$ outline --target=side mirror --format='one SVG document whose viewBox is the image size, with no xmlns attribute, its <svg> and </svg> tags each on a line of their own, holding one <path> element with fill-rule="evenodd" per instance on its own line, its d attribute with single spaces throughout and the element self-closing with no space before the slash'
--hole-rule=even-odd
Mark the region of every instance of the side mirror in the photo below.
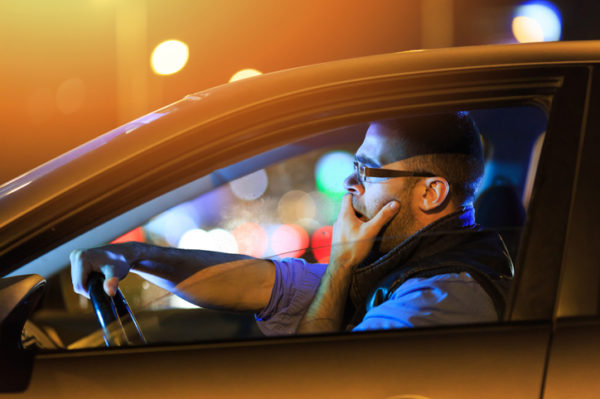
<svg viewBox="0 0 600 399">
<path fill-rule="evenodd" d="M 39 302 L 45 291 L 46 282 L 40 275 L 25 275 L 0 279 L 0 376 L 0 393 L 7 392 L 23 392 L 29 384 L 33 366 L 34 352 L 23 349 L 21 342 L 21 335 L 25 322 Z"/>
</svg>

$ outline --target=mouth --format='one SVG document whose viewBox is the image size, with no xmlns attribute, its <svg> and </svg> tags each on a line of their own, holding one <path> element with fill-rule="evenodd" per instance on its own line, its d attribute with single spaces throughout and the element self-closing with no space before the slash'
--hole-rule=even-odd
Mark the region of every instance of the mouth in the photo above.
<svg viewBox="0 0 600 399">
<path fill-rule="evenodd" d="M 364 222 L 370 221 L 368 220 L 370 219 L 363 214 L 355 209 L 355 214 L 358 219 Z"/>
<path fill-rule="evenodd" d="M 358 219 L 364 222 L 368 222 L 370 219 L 363 213 L 358 210 L 357 209 L 357 205 L 354 198 L 353 197 L 352 205 L 355 215 Z"/>
</svg>

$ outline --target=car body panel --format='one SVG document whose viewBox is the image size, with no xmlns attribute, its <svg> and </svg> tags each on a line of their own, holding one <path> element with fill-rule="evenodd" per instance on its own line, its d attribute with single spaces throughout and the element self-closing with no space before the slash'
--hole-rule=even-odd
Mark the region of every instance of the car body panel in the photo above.
<svg viewBox="0 0 600 399">
<path fill-rule="evenodd" d="M 66 395 L 100 397 L 107 395 L 157 397 L 169 391 L 183 397 L 232 398 L 236 397 L 287 398 L 327 397 L 332 398 L 412 398 L 527 398 L 539 397 L 549 333 L 548 325 L 530 326 L 493 326 L 423 330 L 310 338 L 274 339 L 249 343 L 188 346 L 169 348 L 124 349 L 111 352 L 88 352 L 41 356 L 36 361 L 33 378 L 26 395 L 38 397 L 54 397 Z"/>
</svg>

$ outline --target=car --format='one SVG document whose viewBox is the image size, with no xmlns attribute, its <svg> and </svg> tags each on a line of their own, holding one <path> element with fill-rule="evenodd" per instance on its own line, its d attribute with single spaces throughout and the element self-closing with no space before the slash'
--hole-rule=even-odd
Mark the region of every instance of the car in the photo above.
<svg viewBox="0 0 600 399">
<path fill-rule="evenodd" d="M 217 397 L 514 398 L 595 397 L 600 390 L 599 287 L 598 248 L 600 240 L 596 174 L 600 169 L 600 115 L 595 113 L 600 96 L 600 42 L 561 42 L 514 45 L 494 45 L 404 52 L 331 62 L 266 74 L 197 92 L 99 137 L 7 183 L 0 187 L 0 390 L 8 397 L 44 397 L 116 394 L 123 397 L 168 395 Z M 347 333 L 263 337 L 252 316 L 192 308 L 133 275 L 121 283 L 145 339 L 127 345 L 107 341 L 87 300 L 73 294 L 69 274 L 69 254 L 72 250 L 132 239 L 166 245 L 247 253 L 265 257 L 302 256 L 310 262 L 327 262 L 331 228 L 339 201 L 341 181 L 370 121 L 449 111 L 468 111 L 479 127 L 486 152 L 486 171 L 475 206 L 481 227 L 500 232 L 514 261 L 515 273 L 505 314 L 500 322 Z M 169 226 L 169 218 L 184 215 Z"/>
</svg>

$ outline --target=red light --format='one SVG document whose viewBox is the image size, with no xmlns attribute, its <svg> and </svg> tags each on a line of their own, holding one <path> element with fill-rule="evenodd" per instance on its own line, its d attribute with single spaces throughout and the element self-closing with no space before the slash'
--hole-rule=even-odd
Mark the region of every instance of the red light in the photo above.
<svg viewBox="0 0 600 399">
<path fill-rule="evenodd" d="M 141 227 L 138 227 L 111 241 L 111 244 L 113 244 L 133 241 L 140 242 L 145 242 L 145 236 Z"/>
<path fill-rule="evenodd" d="M 311 241 L 311 248 L 316 259 L 318 263 L 328 263 L 330 255 L 331 250 L 332 234 L 333 226 L 323 226 L 315 231 L 312 236 Z"/>
</svg>

